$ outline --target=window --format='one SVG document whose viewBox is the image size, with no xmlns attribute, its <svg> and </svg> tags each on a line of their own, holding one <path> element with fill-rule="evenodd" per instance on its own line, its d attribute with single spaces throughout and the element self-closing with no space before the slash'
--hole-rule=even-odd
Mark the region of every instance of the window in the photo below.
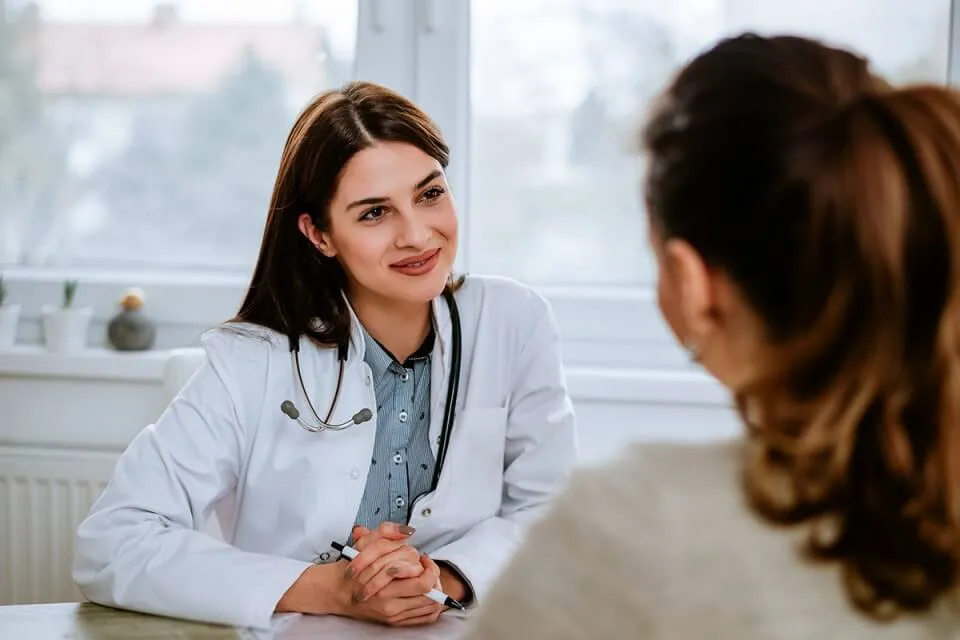
<svg viewBox="0 0 960 640">
<path fill-rule="evenodd" d="M 647 286 L 654 278 L 653 264 L 645 247 L 645 222 L 640 201 L 641 159 L 632 152 L 637 127 L 648 104 L 683 62 L 719 37 L 745 30 L 800 33 L 851 46 L 870 56 L 879 70 L 893 80 L 946 81 L 949 50 L 950 0 L 811 0 L 807 2 L 756 0 L 474 0 L 471 10 L 471 134 L 469 187 L 471 267 L 479 271 L 506 273 L 538 284 Z"/>
<path fill-rule="evenodd" d="M 313 94 L 351 78 L 356 38 L 357 1 L 311 2 L 289 0 L 255 3 L 209 0 L 158 2 L 151 0 L 42 0 L 30 3 L 7 0 L 0 42 L 0 97 L 0 202 L 0 264 L 203 271 L 246 272 L 254 260 L 282 145 L 296 114 Z"/>
<path fill-rule="evenodd" d="M 449 174 L 460 205 L 463 235 L 459 268 L 469 272 L 505 274 L 537 285 L 551 300 L 564 337 L 564 353 L 569 363 L 586 366 L 683 369 L 689 366 L 659 320 L 650 286 L 656 274 L 646 244 L 640 189 L 643 159 L 633 152 L 635 132 L 649 103 L 679 66 L 718 37 L 747 29 L 812 35 L 861 50 L 892 79 L 947 81 L 956 23 L 951 0 L 671 0 L 277 0 L 245 3 L 232 0 L 39 0 L 0 0 L 5 15 L 0 36 L 0 261 L 14 296 L 23 295 L 25 321 L 34 323 L 40 305 L 57 299 L 64 272 L 82 277 L 78 296 L 93 304 L 98 318 L 109 318 L 124 286 L 144 285 L 152 314 L 162 322 L 158 346 L 178 346 L 235 312 L 257 249 L 281 146 L 295 114 L 313 94 L 353 77 L 381 82 L 417 101 L 438 121 L 453 149 Z"/>
</svg>

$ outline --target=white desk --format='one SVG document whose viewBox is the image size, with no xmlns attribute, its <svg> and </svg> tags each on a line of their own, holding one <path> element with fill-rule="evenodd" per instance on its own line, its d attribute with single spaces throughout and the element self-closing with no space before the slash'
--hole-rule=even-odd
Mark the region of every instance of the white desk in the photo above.
<svg viewBox="0 0 960 640">
<path fill-rule="evenodd" d="M 182 621 L 111 609 L 87 603 L 62 603 L 0 607 L 0 639 L 59 640 L 136 640 L 177 638 L 184 640 L 313 640 L 321 638 L 333 638 L 345 640 L 409 639 L 430 640 L 453 640 L 461 634 L 465 625 L 464 620 L 447 612 L 435 625 L 409 628 L 392 628 L 329 616 L 318 617 L 287 614 L 275 616 L 272 630 L 267 632 Z"/>
</svg>

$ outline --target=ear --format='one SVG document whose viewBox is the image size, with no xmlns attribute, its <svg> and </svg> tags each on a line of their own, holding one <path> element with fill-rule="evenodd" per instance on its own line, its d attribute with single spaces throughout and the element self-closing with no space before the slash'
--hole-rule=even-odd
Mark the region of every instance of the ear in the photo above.
<svg viewBox="0 0 960 640">
<path fill-rule="evenodd" d="M 716 310 L 716 295 L 714 279 L 710 270 L 697 250 L 686 241 L 678 239 L 667 240 L 663 248 L 666 266 L 670 269 L 679 293 L 679 309 L 687 335 L 681 337 L 688 347 L 699 349 L 706 338 L 716 327 L 717 321 Z"/>
<path fill-rule="evenodd" d="M 298 226 L 301 232 L 317 249 L 320 253 L 329 258 L 335 257 L 337 252 L 332 242 L 328 232 L 322 231 L 315 226 L 310 215 L 306 213 L 301 213 L 298 219 Z"/>
</svg>

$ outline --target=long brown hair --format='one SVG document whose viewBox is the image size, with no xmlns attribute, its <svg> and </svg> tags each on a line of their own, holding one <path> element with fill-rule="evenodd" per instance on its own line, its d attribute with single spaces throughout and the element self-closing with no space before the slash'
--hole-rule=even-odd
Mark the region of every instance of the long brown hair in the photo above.
<svg viewBox="0 0 960 640">
<path fill-rule="evenodd" d="M 299 230 L 298 219 L 303 212 L 310 214 L 313 224 L 323 231 L 330 226 L 329 210 L 343 169 L 356 153 L 379 142 L 403 142 L 414 146 L 433 158 L 444 168 L 448 165 L 449 151 L 437 125 L 413 103 L 390 89 L 368 82 L 352 82 L 342 88 L 319 95 L 301 113 L 292 128 L 284 148 L 270 203 L 260 250 L 250 285 L 234 321 L 257 324 L 289 336 L 305 335 L 323 345 L 346 345 L 350 331 L 350 314 L 343 295 L 346 285 L 345 273 L 339 261 L 322 255 Z M 451 279 L 447 287 L 455 289 L 459 282 Z"/>
<path fill-rule="evenodd" d="M 858 608 L 879 618 L 904 610 L 923 610 L 957 586 L 960 537 L 960 97 L 939 85 L 893 88 L 871 72 L 865 58 L 798 37 L 761 37 L 748 34 L 721 42 L 685 67 L 666 91 L 642 134 L 650 159 L 645 190 L 649 214 L 662 236 L 689 241 L 709 265 L 731 276 L 767 328 L 765 374 L 737 396 L 753 445 L 743 478 L 754 508 L 773 523 L 811 523 L 810 556 L 843 563 L 847 592 Z"/>
</svg>

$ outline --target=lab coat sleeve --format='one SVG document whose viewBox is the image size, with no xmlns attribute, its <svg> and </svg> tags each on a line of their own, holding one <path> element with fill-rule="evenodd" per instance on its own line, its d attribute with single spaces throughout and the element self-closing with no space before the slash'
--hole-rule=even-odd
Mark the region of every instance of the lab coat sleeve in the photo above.
<svg viewBox="0 0 960 640">
<path fill-rule="evenodd" d="M 256 422 L 257 415 L 246 415 L 240 387 L 258 381 L 262 392 L 267 360 L 262 357 L 257 362 L 241 353 L 208 349 L 208 358 L 154 425 L 148 426 L 134 439 L 119 460 L 111 480 L 78 529 L 72 576 L 85 597 L 96 603 L 160 615 L 240 626 L 268 628 L 276 603 L 310 564 L 281 557 L 245 552 L 201 531 L 218 500 L 235 489 L 248 440 L 243 425 Z M 256 371 L 240 386 L 228 371 L 241 366 Z"/>
<path fill-rule="evenodd" d="M 467 581 L 474 597 L 471 606 L 482 602 L 492 583 L 522 541 L 527 525 L 542 515 L 554 497 L 566 484 L 576 459 L 577 441 L 574 410 L 567 392 L 562 365 L 559 334 L 549 307 L 541 300 L 543 311 L 521 349 L 508 408 L 505 448 L 503 502 L 498 516 L 484 520 L 464 535 L 430 554 L 432 558 L 452 564 Z"/>
</svg>

